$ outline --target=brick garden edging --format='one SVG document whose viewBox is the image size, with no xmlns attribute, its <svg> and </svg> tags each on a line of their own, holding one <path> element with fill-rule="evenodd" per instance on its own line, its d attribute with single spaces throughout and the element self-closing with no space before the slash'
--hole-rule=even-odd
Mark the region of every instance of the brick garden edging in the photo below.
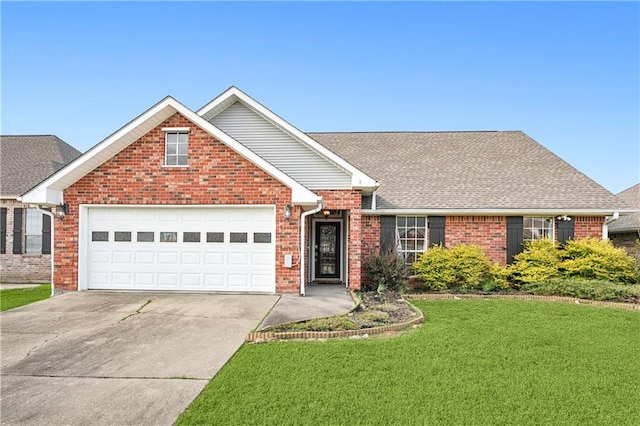
<svg viewBox="0 0 640 426">
<path fill-rule="evenodd" d="M 535 300 L 582 304 L 608 307 L 629 310 L 635 310 L 640 311 L 640 304 L 617 302 L 598 301 L 592 300 L 558 296 L 546 296 L 522 294 L 494 294 L 490 295 L 474 294 L 435 293 L 429 293 L 427 294 L 418 294 L 404 295 L 405 298 L 413 300 L 432 300 L 455 299 L 474 298 L 478 299 L 483 298 L 495 298 L 525 300 Z"/>
<path fill-rule="evenodd" d="M 409 321 L 376 327 L 352 330 L 330 331 L 306 331 L 284 332 L 273 332 L 265 331 L 249 333 L 245 340 L 247 342 L 260 342 L 280 340 L 300 339 L 305 340 L 313 340 L 335 338 L 344 338 L 356 336 L 369 336 L 398 331 L 413 327 L 423 322 L 424 318 L 422 311 L 411 304 L 405 301 L 415 310 L 418 316 Z"/>
</svg>

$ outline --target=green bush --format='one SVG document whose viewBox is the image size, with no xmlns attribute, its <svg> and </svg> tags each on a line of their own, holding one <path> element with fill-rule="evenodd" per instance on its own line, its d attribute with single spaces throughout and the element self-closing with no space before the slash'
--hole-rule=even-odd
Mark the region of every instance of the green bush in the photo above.
<svg viewBox="0 0 640 426">
<path fill-rule="evenodd" d="M 577 240 L 570 240 L 562 251 L 563 260 L 560 266 L 560 272 L 567 277 L 573 277 L 586 279 L 605 280 L 613 282 L 631 284 L 637 282 L 638 264 L 623 248 L 615 248 L 609 240 L 605 240 L 590 237 Z"/>
<path fill-rule="evenodd" d="M 403 258 L 399 256 L 396 251 L 389 251 L 375 254 L 366 259 L 364 263 L 365 269 L 372 283 L 373 289 L 379 293 L 391 291 L 403 291 L 406 287 L 408 282 L 409 270 Z"/>
<path fill-rule="evenodd" d="M 514 257 L 515 261 L 507 268 L 509 280 L 516 285 L 519 285 L 541 281 L 559 276 L 559 267 L 562 259 L 557 245 L 549 239 L 540 239 L 526 243 L 524 251 L 518 254 Z"/>
<path fill-rule="evenodd" d="M 451 248 L 446 248 L 439 246 L 434 246 L 421 256 L 413 266 L 417 276 L 422 280 L 426 289 L 433 290 L 459 289 L 464 290 L 482 288 L 485 283 L 491 279 L 492 264 L 479 246 L 462 244 Z"/>
<path fill-rule="evenodd" d="M 521 286 L 521 290 L 531 294 L 552 296 L 552 295 L 604 301 L 612 301 L 638 303 L 640 302 L 640 285 L 625 285 L 612 283 L 604 280 L 595 280 L 555 278 L 534 283 L 528 283 Z"/>
</svg>

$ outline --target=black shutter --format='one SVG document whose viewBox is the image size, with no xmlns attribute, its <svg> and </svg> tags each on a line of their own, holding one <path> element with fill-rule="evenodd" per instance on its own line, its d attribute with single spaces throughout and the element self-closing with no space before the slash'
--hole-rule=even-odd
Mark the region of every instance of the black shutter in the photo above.
<svg viewBox="0 0 640 426">
<path fill-rule="evenodd" d="M 562 245 L 566 244 L 568 240 L 573 239 L 574 235 L 574 220 L 558 220 L 557 224 L 558 236 L 558 242 Z"/>
<path fill-rule="evenodd" d="M 390 252 L 395 250 L 396 244 L 396 216 L 380 216 L 380 252 Z"/>
<path fill-rule="evenodd" d="M 43 213 L 42 230 L 42 243 L 41 254 L 51 254 L 51 217 Z"/>
<path fill-rule="evenodd" d="M 22 254 L 22 247 L 23 225 L 23 213 L 24 209 L 20 208 L 13 208 L 14 215 L 13 230 L 13 254 Z"/>
<path fill-rule="evenodd" d="M 445 246 L 445 216 L 431 216 L 428 218 L 429 238 L 429 246 L 438 245 Z"/>
<path fill-rule="evenodd" d="M 0 254 L 6 254 L 6 242 L 7 220 L 7 208 L 2 207 L 4 208 L 0 208 Z"/>
<path fill-rule="evenodd" d="M 507 262 L 511 264 L 514 260 L 514 256 L 522 252 L 523 250 L 523 217 L 507 217 Z"/>
</svg>

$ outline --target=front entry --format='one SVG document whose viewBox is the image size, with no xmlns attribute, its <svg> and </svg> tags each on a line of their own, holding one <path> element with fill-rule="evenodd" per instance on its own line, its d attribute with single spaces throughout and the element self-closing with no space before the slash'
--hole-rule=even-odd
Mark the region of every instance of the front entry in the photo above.
<svg viewBox="0 0 640 426">
<path fill-rule="evenodd" d="M 316 222 L 315 231 L 315 276 L 316 280 L 340 278 L 340 222 Z"/>
</svg>

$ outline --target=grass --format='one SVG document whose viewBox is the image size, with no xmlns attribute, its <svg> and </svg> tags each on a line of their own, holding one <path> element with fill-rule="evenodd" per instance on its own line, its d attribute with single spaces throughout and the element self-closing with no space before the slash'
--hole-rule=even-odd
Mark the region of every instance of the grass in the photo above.
<svg viewBox="0 0 640 426">
<path fill-rule="evenodd" d="M 331 340 L 323 342 L 280 342 L 243 346 L 178 420 L 179 425 L 204 424 L 229 425 L 272 424 L 285 425 L 392 424 L 529 425 L 533 424 L 570 425 L 638 425 L 640 419 L 640 313 L 597 307 L 535 301 L 475 300 L 417 301 L 416 305 L 424 311 L 427 321 L 420 329 L 392 338 L 364 340 Z"/>
<path fill-rule="evenodd" d="M 12 289 L 6 289 L 0 290 L 0 311 L 4 311 L 35 302 L 48 298 L 51 292 L 51 288 L 50 284 L 45 284 L 36 287 Z"/>
</svg>

